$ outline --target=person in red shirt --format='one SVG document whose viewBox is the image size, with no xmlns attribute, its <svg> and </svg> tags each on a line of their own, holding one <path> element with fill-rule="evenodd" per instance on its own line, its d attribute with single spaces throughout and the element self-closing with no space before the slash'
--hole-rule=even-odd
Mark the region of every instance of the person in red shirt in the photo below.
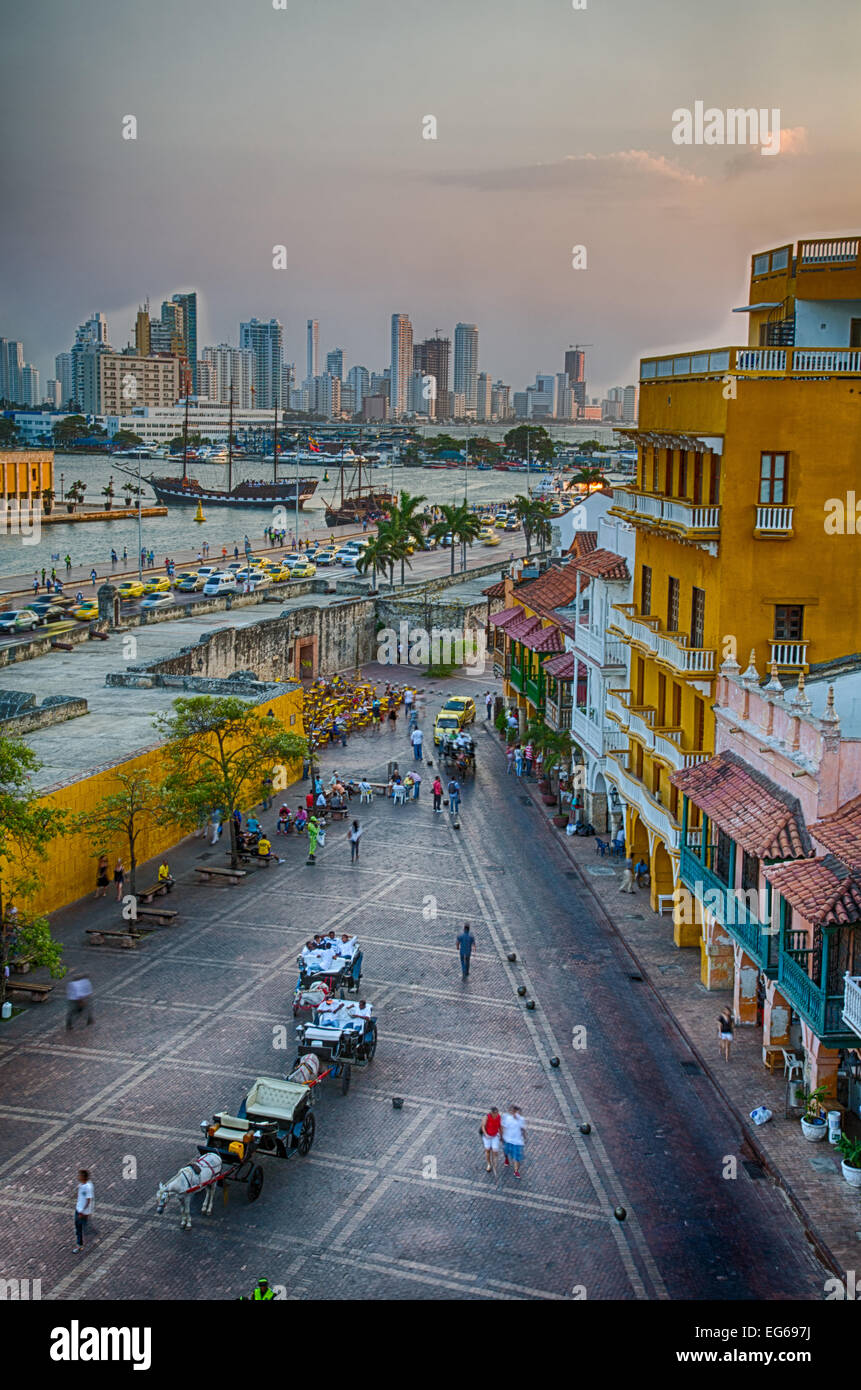
<svg viewBox="0 0 861 1390">
<path fill-rule="evenodd" d="M 433 807 L 435 812 L 441 814 L 441 807 L 443 788 L 440 777 L 437 775 L 432 785 L 433 799 Z"/>
<path fill-rule="evenodd" d="M 309 814 L 314 810 L 314 795 L 313 791 L 309 791 L 306 795 L 305 800 L 306 804 L 306 808 Z"/>
<path fill-rule="evenodd" d="M 500 1148 L 500 1139 L 501 1117 L 497 1107 L 491 1107 L 480 1128 L 484 1151 L 487 1172 L 497 1173 L 498 1156 Z"/>
</svg>

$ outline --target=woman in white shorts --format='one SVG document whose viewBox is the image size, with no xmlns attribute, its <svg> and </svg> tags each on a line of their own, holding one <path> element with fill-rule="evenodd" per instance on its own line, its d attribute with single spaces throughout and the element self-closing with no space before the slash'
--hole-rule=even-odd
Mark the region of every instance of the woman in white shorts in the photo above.
<svg viewBox="0 0 861 1390">
<path fill-rule="evenodd" d="M 486 1171 L 496 1174 L 500 1147 L 501 1118 L 497 1107 L 491 1107 L 480 1128 L 486 1165 Z"/>
</svg>

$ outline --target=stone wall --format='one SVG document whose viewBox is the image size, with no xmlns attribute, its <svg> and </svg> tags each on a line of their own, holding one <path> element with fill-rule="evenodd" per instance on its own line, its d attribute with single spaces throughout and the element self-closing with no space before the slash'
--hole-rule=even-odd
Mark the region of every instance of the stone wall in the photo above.
<svg viewBox="0 0 861 1390">
<path fill-rule="evenodd" d="M 0 694 L 0 731 L 7 737 L 19 737 L 39 729 L 60 723 L 87 713 L 87 703 L 84 699 L 61 695 L 44 697 L 41 705 L 37 705 L 34 693 L 3 690 Z"/>
</svg>

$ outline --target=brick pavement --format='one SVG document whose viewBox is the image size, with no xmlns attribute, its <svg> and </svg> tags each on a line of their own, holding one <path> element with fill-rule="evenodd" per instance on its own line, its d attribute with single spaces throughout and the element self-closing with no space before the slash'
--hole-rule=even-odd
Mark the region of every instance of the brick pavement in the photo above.
<svg viewBox="0 0 861 1390">
<path fill-rule="evenodd" d="M 96 989 L 96 1026 L 64 1031 L 62 999 L 26 1010 L 0 1033 L 0 1204 L 5 1212 L 0 1246 L 4 1276 L 43 1279 L 43 1298 L 233 1298 L 263 1273 L 295 1299 L 570 1299 L 581 1288 L 589 1299 L 817 1297 L 822 1275 L 768 1183 L 721 1183 L 719 1159 L 735 1145 L 734 1127 L 706 1079 L 680 1081 L 680 1048 L 650 994 L 626 980 L 620 946 L 565 869 L 566 857 L 538 824 L 536 807 L 513 801 L 493 735 L 480 733 L 478 778 L 466 788 L 460 831 L 432 812 L 427 775 L 419 803 L 354 808 L 364 824 L 360 862 L 351 866 L 345 824 L 332 825 L 316 868 L 305 865 L 305 841 L 274 839 L 284 864 L 233 887 L 196 884 L 193 864 L 223 852 L 192 837 L 171 854 L 179 925 L 151 933 L 136 954 L 84 947 L 82 929 L 117 917 L 116 903 L 87 901 L 55 915 L 67 965 L 86 966 Z M 195 1155 L 200 1121 L 237 1104 L 257 1074 L 285 1074 L 294 1060 L 278 1030 L 290 1027 L 296 953 L 309 931 L 343 924 L 358 932 L 365 951 L 363 989 L 378 1011 L 380 1042 L 372 1067 L 356 1073 L 348 1096 L 325 1082 L 317 1106 L 317 1137 L 310 1156 L 283 1162 L 266 1157 L 263 1195 L 251 1206 L 240 1188 L 182 1233 L 176 1207 L 155 1215 L 155 1187 Z M 528 1143 L 522 1181 L 503 1169 L 497 1182 L 486 1175 L 477 1127 L 487 1105 L 515 1103 L 526 1115 Z M 410 763 L 403 718 L 397 731 L 362 736 L 323 760 L 346 774 L 382 775 L 389 757 Z M 98 1240 L 79 1258 L 72 1250 L 73 1183 L 78 1165 L 92 1168 Z M 453 938 L 465 918 L 476 928 L 477 952 L 469 982 L 462 982 Z M 581 1054 L 571 1048 L 572 1025 L 589 1027 L 590 1047 Z M 530 1013 L 515 992 L 522 982 L 539 1005 Z M 456 687 L 480 695 L 487 679 L 481 675 Z"/>
</svg>

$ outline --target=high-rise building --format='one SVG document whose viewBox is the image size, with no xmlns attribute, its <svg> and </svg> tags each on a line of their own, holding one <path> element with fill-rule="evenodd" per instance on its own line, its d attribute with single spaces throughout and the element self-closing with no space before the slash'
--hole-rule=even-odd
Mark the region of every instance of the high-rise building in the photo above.
<svg viewBox="0 0 861 1390">
<path fill-rule="evenodd" d="M 480 372 L 477 382 L 477 395 L 476 418 L 481 421 L 489 421 L 492 416 L 492 382 L 489 374 Z"/>
<path fill-rule="evenodd" d="M 430 408 L 428 413 L 433 417 L 441 419 L 448 418 L 451 412 L 451 405 L 449 400 L 450 388 L 450 367 L 451 339 L 440 337 L 438 334 L 414 346 L 414 367 L 425 375 L 434 378 L 435 384 L 434 396 L 428 403 Z"/>
<path fill-rule="evenodd" d="M 79 404 L 83 413 L 98 415 L 123 415 L 141 407 L 174 406 L 182 391 L 181 361 L 177 356 L 155 357 L 138 357 L 133 354 L 89 350 L 80 355 L 80 388 Z"/>
<path fill-rule="evenodd" d="M 21 371 L 21 403 L 27 407 L 35 407 L 41 404 L 40 381 L 40 374 L 37 368 L 30 364 L 24 364 Z"/>
<path fill-rule="evenodd" d="M 353 413 L 361 412 L 362 402 L 365 395 L 369 393 L 370 375 L 367 368 L 359 364 L 350 369 L 347 375 L 347 384 L 353 389 Z"/>
<path fill-rule="evenodd" d="M 318 363 L 319 341 L 319 324 L 317 320 L 308 319 L 306 330 L 306 358 L 307 364 L 306 379 L 311 382 L 318 374 L 319 368 Z"/>
<path fill-rule="evenodd" d="M 273 319 L 266 323 L 253 319 L 240 323 L 240 348 L 252 351 L 254 360 L 253 377 L 254 407 L 258 409 L 270 409 L 281 406 L 283 347 L 283 328 L 279 320 Z"/>
<path fill-rule="evenodd" d="M 381 394 L 368 394 L 363 398 L 362 407 L 362 419 L 368 421 L 382 421 L 388 419 L 388 397 Z"/>
<path fill-rule="evenodd" d="M 24 368 L 23 342 L 0 338 L 0 400 L 19 405 L 23 404 L 22 385 L 22 375 Z"/>
<path fill-rule="evenodd" d="M 475 412 L 477 400 L 478 354 L 478 330 L 476 324 L 458 323 L 455 330 L 454 359 L 454 392 L 465 396 L 466 413 Z"/>
<path fill-rule="evenodd" d="M 47 404 L 54 410 L 59 410 L 63 406 L 62 393 L 62 383 L 54 377 L 47 380 L 44 399 Z"/>
<path fill-rule="evenodd" d="M 636 422 L 638 414 L 638 401 L 639 391 L 637 386 L 633 385 L 629 385 L 624 388 L 622 402 L 622 419 L 627 422 L 631 423 Z"/>
<path fill-rule="evenodd" d="M 343 362 L 344 356 L 343 349 L 337 348 L 327 353 L 326 362 L 326 372 L 342 381 L 343 378 Z"/>
<path fill-rule="evenodd" d="M 108 335 L 108 327 L 105 315 L 97 312 L 76 330 L 75 342 L 71 350 L 72 366 L 72 398 L 80 410 L 96 414 L 94 402 L 97 396 L 97 383 L 98 375 L 95 363 L 86 359 L 111 350 Z"/>
<path fill-rule="evenodd" d="M 564 370 L 570 384 L 576 406 L 581 407 L 587 404 L 586 395 L 585 352 L 570 346 L 564 357 Z"/>
<path fill-rule="evenodd" d="M 410 375 L 408 383 L 407 400 L 407 410 L 411 413 L 429 416 L 431 404 L 431 384 L 427 382 L 429 394 L 425 395 L 425 374 L 420 370 L 414 370 Z"/>
<path fill-rule="evenodd" d="M 409 379 L 413 369 L 413 332 L 411 322 L 407 314 L 393 314 L 391 321 L 391 393 L 390 397 L 391 413 L 395 416 L 401 415 L 407 410 L 407 396 Z"/>
<path fill-rule="evenodd" d="M 342 416 L 347 415 L 351 416 L 356 413 L 356 395 L 355 388 L 348 383 L 341 381 L 340 396 L 341 412 Z"/>
<path fill-rule="evenodd" d="M 171 301 L 182 309 L 183 321 L 183 332 L 184 356 L 191 370 L 193 394 L 197 394 L 197 297 L 196 292 L 174 294 Z"/>
<path fill-rule="evenodd" d="M 251 349 L 237 349 L 227 343 L 203 349 L 203 361 L 210 366 L 207 397 L 222 404 L 230 404 L 231 383 L 233 388 L 233 403 L 235 408 L 248 409 L 257 404 L 251 389 L 254 382 L 254 355 Z M 212 394 L 214 372 L 215 395 Z"/>
<path fill-rule="evenodd" d="M 139 307 L 136 317 L 135 330 L 135 350 L 138 356 L 149 356 L 152 350 L 151 345 L 151 329 L 149 309 L 148 303 L 145 307 Z"/>
<path fill-rule="evenodd" d="M 514 413 L 511 401 L 511 388 L 500 380 L 495 383 L 492 388 L 491 405 L 491 413 L 494 419 L 501 420 L 510 419 Z"/>
<path fill-rule="evenodd" d="M 569 420 L 573 418 L 576 407 L 574 401 L 573 392 L 566 373 L 557 373 L 556 380 L 556 407 L 555 414 L 557 419 L 564 420 Z"/>
<path fill-rule="evenodd" d="M 74 398 L 73 356 L 71 352 L 63 352 L 55 356 L 55 376 L 60 385 L 60 407 L 65 409 Z"/>
<path fill-rule="evenodd" d="M 341 380 L 330 372 L 326 372 L 315 379 L 314 413 L 333 419 L 340 415 L 341 407 Z"/>
<path fill-rule="evenodd" d="M 215 362 L 205 357 L 197 363 L 197 388 L 194 393 L 198 398 L 214 402 L 218 402 L 218 382 Z"/>
</svg>

